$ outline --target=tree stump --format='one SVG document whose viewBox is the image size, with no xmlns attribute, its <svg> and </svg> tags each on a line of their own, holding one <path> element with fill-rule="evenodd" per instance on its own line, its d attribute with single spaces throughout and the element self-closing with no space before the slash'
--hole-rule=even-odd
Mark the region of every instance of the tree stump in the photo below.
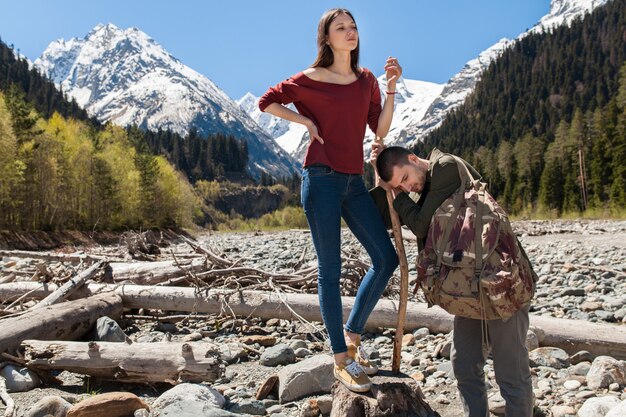
<svg viewBox="0 0 626 417">
<path fill-rule="evenodd" d="M 342 384 L 338 382 L 334 384 L 332 391 L 333 401 L 330 417 L 436 417 L 440 417 L 439 413 L 433 410 L 424 399 L 423 395 L 416 381 L 404 374 L 393 375 L 390 371 L 380 371 L 376 376 L 372 377 L 372 388 L 369 392 L 361 394 L 350 391 Z"/>
</svg>

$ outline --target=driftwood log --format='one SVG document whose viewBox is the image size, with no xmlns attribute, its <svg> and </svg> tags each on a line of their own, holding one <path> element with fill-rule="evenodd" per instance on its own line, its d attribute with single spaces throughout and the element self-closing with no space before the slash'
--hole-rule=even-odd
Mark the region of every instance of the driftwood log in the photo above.
<svg viewBox="0 0 626 417">
<path fill-rule="evenodd" d="M 407 375 L 395 375 L 382 371 L 378 375 L 371 377 L 372 383 L 372 391 L 362 394 L 352 392 L 339 383 L 334 384 L 332 390 L 333 401 L 330 417 L 437 417 L 441 416 L 428 405 L 417 383 Z"/>
<path fill-rule="evenodd" d="M 26 340 L 22 343 L 27 367 L 36 370 L 65 370 L 108 380 L 135 383 L 149 383 L 164 382 L 175 384 L 182 382 L 213 382 L 223 376 L 225 368 L 219 357 L 220 352 L 218 345 L 201 342 L 178 343 L 174 342 L 138 343 L 131 344 L 107 342 L 68 342 L 32 340 Z"/>
<path fill-rule="evenodd" d="M 115 282 L 130 282 L 140 285 L 152 285 L 160 283 L 172 278 L 179 277 L 185 275 L 185 270 L 193 272 L 202 271 L 206 269 L 204 257 L 195 259 L 182 261 L 178 263 L 174 261 L 141 262 L 125 263 L 111 262 L 110 266 L 112 270 L 112 277 Z"/>
<path fill-rule="evenodd" d="M 57 304 L 28 312 L 17 317 L 9 317 L 0 319 L 0 352 L 12 352 L 19 347 L 21 342 L 26 339 L 35 338 L 46 340 L 73 340 L 79 338 L 92 328 L 99 317 L 108 316 L 115 320 L 122 316 L 122 299 L 113 292 L 109 292 L 79 300 Z"/>
<path fill-rule="evenodd" d="M 238 292 L 214 290 L 200 291 L 194 288 L 182 287 L 155 287 L 132 285 L 114 286 L 103 284 L 87 284 L 76 293 L 83 296 L 108 290 L 114 290 L 122 297 L 124 308 L 143 308 L 168 311 L 193 312 L 215 314 L 232 314 L 241 317 L 277 318 L 291 320 L 296 320 L 300 317 L 308 321 L 321 321 L 321 317 L 317 295 L 299 294 L 289 294 L 273 292 L 245 291 Z M 530 319 L 531 325 L 543 331 L 538 334 L 540 346 L 560 347 L 572 354 L 584 349 L 595 355 L 607 355 L 622 360 L 626 360 L 626 332 L 618 331 L 620 327 L 614 325 L 593 323 L 583 321 L 531 315 Z M 453 328 L 453 316 L 438 307 L 427 308 L 426 304 L 409 302 L 407 308 L 405 330 L 410 331 L 425 326 L 435 333 L 449 333 Z M 398 312 L 398 301 L 381 299 L 368 320 L 367 328 L 390 328 L 395 326 Z M 35 293 L 44 297 L 46 293 L 38 283 L 16 283 L 0 284 L 0 302 L 8 296 L 14 297 L 29 290 L 40 288 Z M 347 318 L 354 304 L 354 297 L 342 297 L 344 320 Z M 57 287 L 49 286 L 47 292 Z"/>
<path fill-rule="evenodd" d="M 103 256 L 80 254 L 68 254 L 48 252 L 13 250 L 0 250 L 0 257 L 8 257 L 27 258 L 58 262 L 78 263 L 87 261 L 89 262 L 103 260 L 107 259 Z"/>
</svg>

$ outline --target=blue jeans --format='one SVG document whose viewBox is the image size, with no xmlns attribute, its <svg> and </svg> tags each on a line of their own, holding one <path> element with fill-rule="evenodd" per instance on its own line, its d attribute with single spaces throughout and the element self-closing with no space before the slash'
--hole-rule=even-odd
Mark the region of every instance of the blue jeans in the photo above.
<svg viewBox="0 0 626 417">
<path fill-rule="evenodd" d="M 302 179 L 302 203 L 311 231 L 313 242 L 318 258 L 318 293 L 322 317 L 330 338 L 331 348 L 335 354 L 347 351 L 342 325 L 343 319 L 340 291 L 341 259 L 340 247 L 341 243 L 341 220 L 342 216 L 352 232 L 364 247 L 372 260 L 372 265 L 363 278 L 357 293 L 354 306 L 345 327 L 347 331 L 358 334 L 362 333 L 366 322 L 382 294 L 392 274 L 398 265 L 398 259 L 380 214 L 366 188 L 361 175 L 339 173 L 324 165 L 315 165 L 304 168 Z"/>
</svg>

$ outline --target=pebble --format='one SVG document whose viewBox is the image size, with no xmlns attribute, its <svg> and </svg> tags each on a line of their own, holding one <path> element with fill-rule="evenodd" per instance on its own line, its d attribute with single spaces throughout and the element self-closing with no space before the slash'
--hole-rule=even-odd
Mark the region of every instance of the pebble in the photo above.
<svg viewBox="0 0 626 417">
<path fill-rule="evenodd" d="M 564 382 L 563 386 L 569 391 L 573 391 L 578 389 L 582 385 L 580 381 L 576 380 L 568 380 Z"/>
</svg>

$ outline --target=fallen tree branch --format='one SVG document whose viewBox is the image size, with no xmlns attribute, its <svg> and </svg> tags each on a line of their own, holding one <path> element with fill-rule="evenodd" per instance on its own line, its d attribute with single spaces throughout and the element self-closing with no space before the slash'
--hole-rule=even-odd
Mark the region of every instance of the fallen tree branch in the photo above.
<svg viewBox="0 0 626 417">
<path fill-rule="evenodd" d="M 105 266 L 106 261 L 102 260 L 97 262 L 93 265 L 73 278 L 71 278 L 64 284 L 44 299 L 39 303 L 32 307 L 32 311 L 55 304 L 67 298 L 72 293 L 84 284 L 87 280 L 92 278 L 97 273 L 101 267 Z"/>
<path fill-rule="evenodd" d="M 183 343 L 171 342 L 137 343 L 132 344 L 109 342 L 70 342 L 26 340 L 22 343 L 27 367 L 36 370 L 65 370 L 108 380 L 133 383 L 151 383 L 164 382 L 175 384 L 182 382 L 213 382 L 222 377 L 226 368 L 219 358 L 220 352 L 218 345 L 204 342 L 187 342 Z"/>
</svg>

